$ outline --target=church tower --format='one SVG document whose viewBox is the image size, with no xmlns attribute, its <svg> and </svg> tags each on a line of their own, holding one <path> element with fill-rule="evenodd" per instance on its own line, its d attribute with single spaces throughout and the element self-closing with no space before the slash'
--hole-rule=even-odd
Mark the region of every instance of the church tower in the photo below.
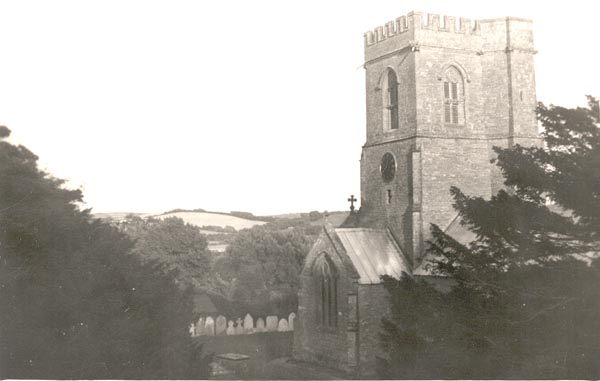
<svg viewBox="0 0 600 381">
<path fill-rule="evenodd" d="M 462 242 L 467 238 L 452 206 L 451 187 L 456 186 L 467 194 L 490 197 L 504 185 L 501 172 L 489 161 L 495 157 L 493 146 L 532 145 L 540 143 L 537 132 L 532 25 L 531 21 L 511 17 L 473 22 L 464 18 L 444 17 L 429 14 L 426 21 L 420 13 L 412 12 L 365 34 L 366 106 L 367 110 L 366 137 L 361 159 L 361 206 L 339 228 L 326 224 L 306 258 L 300 278 L 297 321 L 294 332 L 294 358 L 335 368 L 366 378 L 374 378 L 378 356 L 383 356 L 379 338 L 381 319 L 391 314 L 387 292 L 381 284 L 381 276 L 401 277 L 405 274 L 423 279 L 442 290 L 451 288 L 449 279 L 433 276 L 423 265 L 424 243 L 427 239 L 432 222 Z"/>
<path fill-rule="evenodd" d="M 446 230 L 456 218 L 449 190 L 451 186 L 457 186 L 467 194 L 489 197 L 503 187 L 501 172 L 489 161 L 494 157 L 493 146 L 528 145 L 537 143 L 536 99 L 533 59 L 532 21 L 514 18 L 475 21 L 460 18 L 457 26 L 455 18 L 429 14 L 426 23 L 421 13 L 413 12 L 365 33 L 366 106 L 367 110 L 366 137 L 361 159 L 361 210 L 357 220 L 359 226 L 389 229 L 406 256 L 412 259 L 415 267 L 419 265 L 423 252 L 423 242 L 427 239 L 431 222 Z"/>
</svg>

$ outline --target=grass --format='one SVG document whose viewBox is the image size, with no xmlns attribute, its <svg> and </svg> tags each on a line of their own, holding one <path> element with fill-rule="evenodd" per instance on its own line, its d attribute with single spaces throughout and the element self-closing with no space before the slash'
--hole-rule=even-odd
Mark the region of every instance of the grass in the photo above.
<svg viewBox="0 0 600 381">
<path fill-rule="evenodd" d="M 259 333 L 242 335 L 222 336 L 201 336 L 194 339 L 204 344 L 203 345 L 205 355 L 211 353 L 215 355 L 229 353 L 233 353 L 246 355 L 250 357 L 248 361 L 246 374 L 240 375 L 245 379 L 263 379 L 267 371 L 267 367 L 269 362 L 275 359 L 285 357 L 290 357 L 292 353 L 293 332 L 271 332 L 267 333 Z"/>
<path fill-rule="evenodd" d="M 204 212 L 177 212 L 161 215 L 155 217 L 162 219 L 170 217 L 179 217 L 187 223 L 200 227 L 205 226 L 218 226 L 223 227 L 230 226 L 237 230 L 250 228 L 256 225 L 262 225 L 267 222 L 250 220 L 228 215 Z"/>
</svg>

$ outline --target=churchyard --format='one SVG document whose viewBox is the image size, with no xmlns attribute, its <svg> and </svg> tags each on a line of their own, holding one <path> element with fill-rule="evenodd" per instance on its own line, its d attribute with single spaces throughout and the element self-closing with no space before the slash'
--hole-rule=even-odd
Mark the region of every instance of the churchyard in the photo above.
<svg viewBox="0 0 600 381">
<path fill-rule="evenodd" d="M 265 378 L 269 371 L 268 363 L 273 360 L 291 356 L 293 339 L 294 323 L 297 314 L 293 312 L 280 318 L 274 315 L 254 319 L 248 312 L 243 319 L 239 317 L 229 319 L 222 315 L 214 316 L 200 316 L 196 322 L 191 324 L 189 328 L 190 335 L 196 340 L 204 345 L 204 352 L 214 354 L 212 365 L 214 376 L 218 378 Z"/>
<path fill-rule="evenodd" d="M 203 351 L 208 354 L 214 354 L 211 365 L 214 377 L 222 379 L 264 379 L 269 373 L 271 368 L 269 364 L 273 360 L 292 357 L 293 331 L 280 332 L 276 331 L 249 334 L 235 335 L 198 336 L 193 339 L 203 344 Z"/>
</svg>

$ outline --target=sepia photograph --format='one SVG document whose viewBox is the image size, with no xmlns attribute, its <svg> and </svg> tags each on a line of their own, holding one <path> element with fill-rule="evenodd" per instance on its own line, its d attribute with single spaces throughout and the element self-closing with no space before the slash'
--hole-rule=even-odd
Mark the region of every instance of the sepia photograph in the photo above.
<svg viewBox="0 0 600 381">
<path fill-rule="evenodd" d="M 359 0 L 355 1 L 277 0 L 0 0 L 0 379 L 163 380 L 533 379 L 600 379 L 600 55 L 598 27 L 600 4 L 592 1 Z"/>
</svg>

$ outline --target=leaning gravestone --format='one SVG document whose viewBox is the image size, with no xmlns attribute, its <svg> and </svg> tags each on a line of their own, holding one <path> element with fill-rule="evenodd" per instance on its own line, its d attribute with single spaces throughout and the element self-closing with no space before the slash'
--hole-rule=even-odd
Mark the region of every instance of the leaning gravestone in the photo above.
<svg viewBox="0 0 600 381">
<path fill-rule="evenodd" d="M 273 332 L 277 331 L 278 323 L 278 317 L 276 316 L 267 316 L 266 321 L 266 327 L 267 331 L 272 332 Z"/>
<path fill-rule="evenodd" d="M 252 316 L 249 314 L 247 314 L 244 319 L 244 331 L 249 334 L 254 332 L 254 324 Z"/>
<path fill-rule="evenodd" d="M 264 318 L 258 318 L 256 323 L 256 327 L 255 332 L 265 332 L 265 323 L 263 319 Z"/>
<path fill-rule="evenodd" d="M 288 321 L 288 327 L 290 331 L 293 331 L 294 329 L 294 323 L 296 316 L 297 315 L 293 312 L 289 314 Z"/>
<path fill-rule="evenodd" d="M 235 335 L 234 321 L 229 320 L 227 329 L 226 330 L 226 334 L 229 335 Z"/>
<path fill-rule="evenodd" d="M 222 315 L 219 315 L 216 320 L 216 335 L 225 335 L 226 333 L 227 326 L 227 322 L 226 318 Z"/>
<path fill-rule="evenodd" d="M 215 326 L 214 319 L 210 316 L 206 318 L 205 327 L 204 335 L 214 336 L 215 332 Z"/>
<path fill-rule="evenodd" d="M 240 335 L 244 334 L 244 330 L 243 323 L 242 319 L 238 318 L 236 321 L 235 333 L 236 335 Z"/>
<path fill-rule="evenodd" d="M 278 329 L 276 329 L 280 332 L 283 332 L 288 331 L 288 324 L 287 320 L 282 318 L 282 319 L 279 320 Z"/>
</svg>

